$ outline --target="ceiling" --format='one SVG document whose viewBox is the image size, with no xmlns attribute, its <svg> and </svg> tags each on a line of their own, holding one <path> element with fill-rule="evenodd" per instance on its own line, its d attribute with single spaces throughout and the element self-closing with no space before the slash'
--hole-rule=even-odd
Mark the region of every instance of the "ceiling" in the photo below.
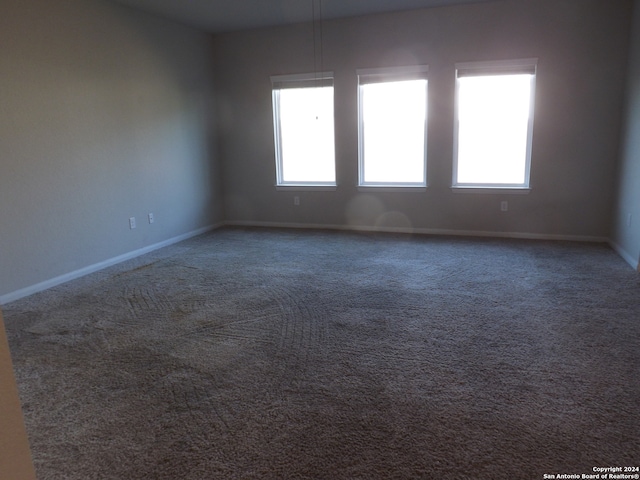
<svg viewBox="0 0 640 480">
<path fill-rule="evenodd" d="M 150 12 L 196 27 L 215 33 L 290 24 L 319 18 L 328 19 L 363 15 L 368 14 L 469 3 L 487 2 L 493 0 L 112 0 L 119 3 Z"/>
</svg>

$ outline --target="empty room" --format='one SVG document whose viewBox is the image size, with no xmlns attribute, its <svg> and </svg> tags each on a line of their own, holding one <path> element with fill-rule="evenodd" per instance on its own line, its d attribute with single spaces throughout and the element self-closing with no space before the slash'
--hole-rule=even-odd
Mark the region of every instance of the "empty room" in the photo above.
<svg viewBox="0 0 640 480">
<path fill-rule="evenodd" d="M 640 478 L 640 0 L 0 0 L 0 479 L 483 479 Z"/>
</svg>

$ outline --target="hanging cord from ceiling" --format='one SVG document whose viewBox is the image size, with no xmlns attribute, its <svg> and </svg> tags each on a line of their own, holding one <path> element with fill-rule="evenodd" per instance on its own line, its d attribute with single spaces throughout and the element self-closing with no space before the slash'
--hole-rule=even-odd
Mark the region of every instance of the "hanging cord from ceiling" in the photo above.
<svg viewBox="0 0 640 480">
<path fill-rule="evenodd" d="M 324 62 L 323 41 L 322 0 L 312 0 L 312 19 L 313 41 L 313 55 L 315 82 L 315 87 L 320 87 L 324 85 Z M 319 105 L 315 107 L 316 113 L 316 120 L 319 120 L 318 113 L 320 107 Z"/>
<path fill-rule="evenodd" d="M 314 72 L 316 76 L 316 80 L 318 80 L 324 70 L 324 63 L 323 59 L 324 55 L 323 50 L 323 22 L 322 18 L 323 14 L 322 7 L 322 0 L 312 0 L 312 17 L 313 39 Z"/>
</svg>

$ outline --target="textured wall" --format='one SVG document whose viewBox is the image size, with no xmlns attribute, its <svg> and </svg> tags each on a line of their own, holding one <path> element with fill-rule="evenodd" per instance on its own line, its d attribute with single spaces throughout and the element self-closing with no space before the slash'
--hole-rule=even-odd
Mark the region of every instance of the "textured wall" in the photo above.
<svg viewBox="0 0 640 480">
<path fill-rule="evenodd" d="M 102 0 L 3 0 L 0 12 L 0 198 L 0 297 L 31 286 L 187 233 L 220 221 L 222 211 L 217 184 L 212 87 L 212 44 L 210 35 Z M 129 230 L 128 217 L 137 216 L 137 229 Z M 148 224 L 147 213 L 155 213 L 155 224 Z"/>
<path fill-rule="evenodd" d="M 627 89 L 626 107 L 622 135 L 620 165 L 617 194 L 618 192 L 612 235 L 612 239 L 619 251 L 631 265 L 637 266 L 640 258 L 640 2 L 636 1 L 634 5 L 633 24 L 633 31 L 629 61 L 629 71 Z"/>
<path fill-rule="evenodd" d="M 399 227 L 435 230 L 591 238 L 607 238 L 609 234 L 629 33 L 631 1 L 585 0 L 521 0 L 428 9 L 323 22 L 323 69 L 335 71 L 336 158 L 338 187 L 335 192 L 276 190 L 269 75 L 310 72 L 314 70 L 311 24 L 219 35 L 216 40 L 221 155 L 224 159 L 225 211 L 227 221 Z M 462 194 L 451 192 L 453 143 L 454 67 L 455 62 L 539 57 L 530 195 Z M 386 192 L 357 190 L 357 151 L 356 68 L 429 64 L 429 73 L 428 188 L 426 192 Z M 509 212 L 500 212 L 500 201 L 509 201 Z M 301 205 L 294 208 L 293 195 L 300 195 Z"/>
</svg>

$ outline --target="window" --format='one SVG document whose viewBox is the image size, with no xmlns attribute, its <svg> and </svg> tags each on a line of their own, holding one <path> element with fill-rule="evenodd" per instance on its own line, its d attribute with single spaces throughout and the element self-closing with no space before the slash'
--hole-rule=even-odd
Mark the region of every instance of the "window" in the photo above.
<svg viewBox="0 0 640 480">
<path fill-rule="evenodd" d="M 334 135 L 333 80 L 331 72 L 318 74 L 281 76 L 271 77 L 272 89 L 276 163 L 276 184 L 284 186 L 331 186 L 336 184 Z"/>
<path fill-rule="evenodd" d="M 528 188 L 531 154 L 536 67 L 536 59 L 498 62 L 480 62 L 456 64 L 456 114 L 453 187 Z"/>
<path fill-rule="evenodd" d="M 359 148 L 359 186 L 380 186 L 403 187 L 426 186 L 427 66 L 413 66 L 411 67 L 358 70 Z"/>
</svg>

